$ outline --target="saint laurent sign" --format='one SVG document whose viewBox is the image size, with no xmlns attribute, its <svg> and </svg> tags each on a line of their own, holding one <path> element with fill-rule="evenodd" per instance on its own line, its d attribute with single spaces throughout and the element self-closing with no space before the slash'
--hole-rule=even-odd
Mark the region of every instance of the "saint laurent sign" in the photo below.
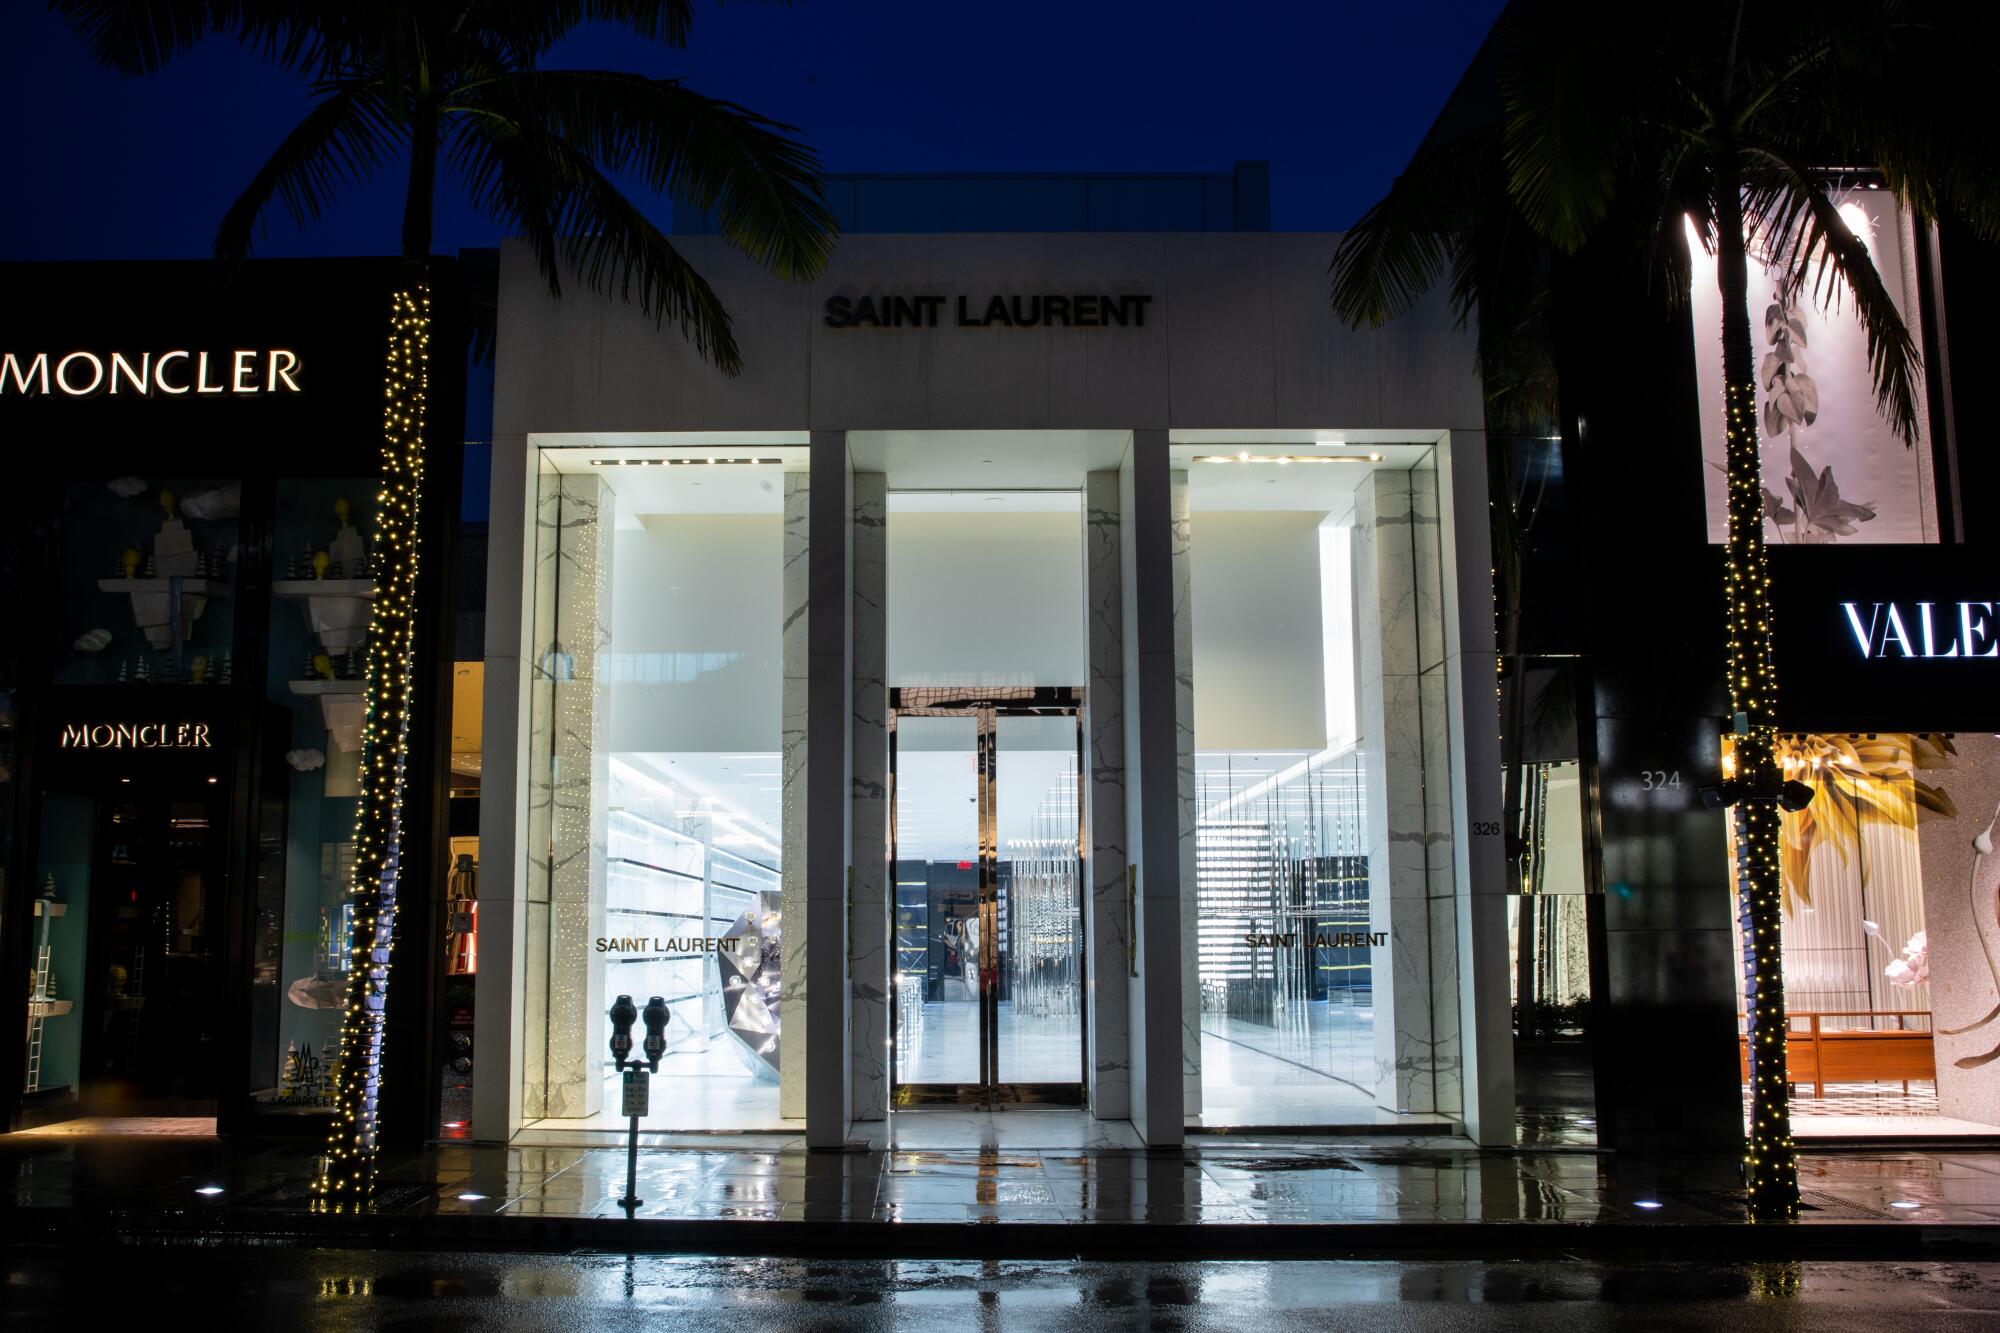
<svg viewBox="0 0 2000 1333">
<path fill-rule="evenodd" d="M 186 749 L 212 749 L 208 722 L 84 722 L 64 724 L 59 736 L 59 748 L 67 750 Z"/>
<path fill-rule="evenodd" d="M 1848 602 L 1840 603 L 1855 646 L 1864 658 L 1917 658 L 2000 657 L 2000 623 L 1996 623 L 1996 603 L 1985 601 L 1881 603 Z"/>
<path fill-rule="evenodd" d="M 301 358 L 291 350 L 272 348 L 212 352 L 184 349 L 137 353 L 76 351 L 61 353 L 0 353 L 0 397 L 12 393 L 25 397 L 160 396 L 239 396 L 300 393 Z"/>
<path fill-rule="evenodd" d="M 1342 932 L 1320 933 L 1310 936 L 1297 932 L 1264 933 L 1247 932 L 1242 937 L 1250 947 L 1287 948 L 1302 944 L 1306 946 L 1323 948 L 1338 947 L 1386 946 L 1390 935 L 1386 932 Z"/>
<path fill-rule="evenodd" d="M 951 323 L 960 328 L 1079 328 L 1144 327 L 1150 294 L 1057 293 L 1053 294 L 976 297 L 957 296 L 951 308 Z M 835 294 L 826 300 L 824 322 L 832 329 L 877 328 L 937 328 L 946 323 L 946 296 L 941 294 L 900 295 L 866 294 L 856 297 Z"/>
<path fill-rule="evenodd" d="M 593 942 L 597 953 L 629 953 L 664 954 L 731 951 L 743 937 L 599 937 Z"/>
</svg>

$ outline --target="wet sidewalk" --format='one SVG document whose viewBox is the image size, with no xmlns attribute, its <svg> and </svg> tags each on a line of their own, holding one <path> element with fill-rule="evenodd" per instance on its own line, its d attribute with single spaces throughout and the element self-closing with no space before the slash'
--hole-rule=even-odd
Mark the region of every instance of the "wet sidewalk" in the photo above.
<svg viewBox="0 0 2000 1333">
<path fill-rule="evenodd" d="M 1637 1158 L 1581 1148 L 1480 1151 L 1458 1140 L 1366 1137 L 1342 1141 L 1281 1136 L 1197 1138 L 1184 1150 L 973 1144 L 933 1148 L 855 1145 L 849 1152 L 811 1153 L 789 1141 L 693 1139 L 640 1153 L 637 1208 L 621 1208 L 626 1156 L 620 1148 L 578 1146 L 441 1146 L 387 1154 L 376 1205 L 361 1216 L 312 1213 L 313 1144 L 218 1140 L 13 1136 L 0 1140 L 0 1224 L 19 1241 L 189 1240 L 512 1250 L 580 1249 L 875 1254 L 1291 1254 L 1601 1250 L 1786 1254 L 1852 1252 L 1881 1257 L 2000 1251 L 2000 1153 L 1869 1150 L 1804 1155 L 1805 1216 L 1797 1226 L 1750 1226 L 1731 1163 L 1710 1160 Z"/>
</svg>

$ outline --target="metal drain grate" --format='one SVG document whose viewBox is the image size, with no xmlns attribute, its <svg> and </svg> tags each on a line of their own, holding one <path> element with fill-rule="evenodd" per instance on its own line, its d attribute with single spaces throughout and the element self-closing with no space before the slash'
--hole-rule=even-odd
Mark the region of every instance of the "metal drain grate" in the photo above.
<svg viewBox="0 0 2000 1333">
<path fill-rule="evenodd" d="M 1849 1220 L 1899 1221 L 1894 1214 L 1882 1210 L 1870 1208 L 1833 1194 L 1817 1190 L 1801 1189 L 1801 1200 L 1807 1208 L 1829 1218 Z"/>
</svg>

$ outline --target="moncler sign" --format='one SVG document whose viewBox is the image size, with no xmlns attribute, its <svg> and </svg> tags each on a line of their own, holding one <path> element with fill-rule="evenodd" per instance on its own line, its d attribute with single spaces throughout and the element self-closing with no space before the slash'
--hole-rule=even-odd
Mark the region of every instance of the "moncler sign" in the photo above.
<svg viewBox="0 0 2000 1333">
<path fill-rule="evenodd" d="M 0 396 L 88 398 L 99 396 L 160 397 L 164 398 L 293 394 L 301 393 L 302 362 L 295 352 L 282 348 L 210 350 L 174 348 L 155 351 L 128 352 L 80 350 L 0 353 Z"/>
</svg>

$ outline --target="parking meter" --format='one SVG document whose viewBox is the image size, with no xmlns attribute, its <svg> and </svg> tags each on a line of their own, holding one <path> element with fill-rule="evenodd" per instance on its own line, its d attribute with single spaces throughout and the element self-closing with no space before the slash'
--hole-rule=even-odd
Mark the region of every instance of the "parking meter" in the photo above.
<svg viewBox="0 0 2000 1333">
<path fill-rule="evenodd" d="M 643 1044 L 643 1052 L 651 1072 L 657 1072 L 666 1048 L 666 1038 L 665 1033 L 670 1013 L 663 998 L 656 995 L 650 998 L 642 1013 L 646 1034 Z"/>
<path fill-rule="evenodd" d="M 616 999 L 609 1012 L 612 1029 L 609 1046 L 617 1068 L 622 1071 L 626 1066 L 633 1047 L 632 1027 L 640 1015 L 630 996 L 621 994 Z"/>
</svg>

